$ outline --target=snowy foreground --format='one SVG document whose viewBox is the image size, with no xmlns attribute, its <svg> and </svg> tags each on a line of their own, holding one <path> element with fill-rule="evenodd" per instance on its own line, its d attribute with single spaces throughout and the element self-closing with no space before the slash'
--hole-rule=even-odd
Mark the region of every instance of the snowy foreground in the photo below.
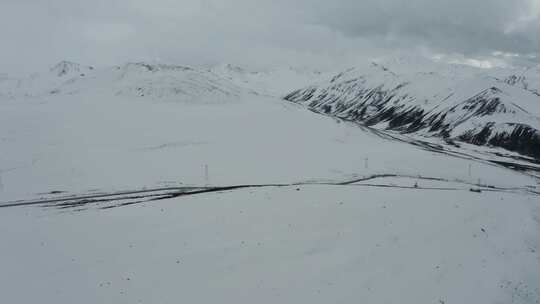
<svg viewBox="0 0 540 304">
<path fill-rule="evenodd" d="M 1 244 L 0 279 L 2 298 L 8 303 L 538 303 L 540 296 L 540 210 L 537 197 L 520 194 L 493 192 L 475 193 L 465 190 L 449 191 L 351 186 L 318 186 L 271 188 L 201 195 L 106 210 L 94 209 L 74 213 L 33 207 L 7 208 L 0 211 Z"/>
<path fill-rule="evenodd" d="M 302 106 L 242 88 L 238 79 L 229 80 L 184 68 L 154 74 L 145 67 L 129 65 L 104 76 L 68 81 L 59 92 L 0 98 L 0 303 L 414 303 L 540 303 L 540 184 L 534 170 L 523 172 L 492 163 L 481 152 L 457 148 L 447 153 L 408 143 L 396 134 L 368 128 L 311 112 Z M 259 81 L 260 74 L 246 75 Z M 54 73 L 64 76 L 64 67 Z"/>
</svg>

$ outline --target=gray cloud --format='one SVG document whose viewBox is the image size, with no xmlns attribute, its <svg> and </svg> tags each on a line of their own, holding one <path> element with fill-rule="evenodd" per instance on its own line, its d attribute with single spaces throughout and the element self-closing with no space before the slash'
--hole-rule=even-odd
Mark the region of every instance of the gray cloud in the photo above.
<svg viewBox="0 0 540 304">
<path fill-rule="evenodd" d="M 483 0 L 479 1 L 463 0 L 442 1 L 424 0 L 365 0 L 363 1 L 334 1 L 330 10 L 325 10 L 317 22 L 326 23 L 352 36 L 372 36 L 381 38 L 392 44 L 399 46 L 412 43 L 419 43 L 445 51 L 454 51 L 468 53 L 479 53 L 496 50 L 516 52 L 537 52 L 540 47 L 540 36 L 537 30 L 537 26 L 540 15 L 537 0 Z"/>
<path fill-rule="evenodd" d="M 332 65 L 352 61 L 359 57 L 372 56 L 393 52 L 459 53 L 468 56 L 488 56 L 495 51 L 523 54 L 539 53 L 540 47 L 540 0 L 438 0 L 323 0 L 299 0 L 295 1 L 275 0 L 153 0 L 99 0 L 93 1 L 71 0 L 0 0 L 0 36 L 4 40 L 0 49 L 0 71 L 15 72 L 27 72 L 43 68 L 56 61 L 67 59 L 91 64 L 106 65 L 138 60 L 153 60 L 185 64 L 210 64 L 224 61 L 254 65 L 287 64 L 313 64 Z"/>
</svg>

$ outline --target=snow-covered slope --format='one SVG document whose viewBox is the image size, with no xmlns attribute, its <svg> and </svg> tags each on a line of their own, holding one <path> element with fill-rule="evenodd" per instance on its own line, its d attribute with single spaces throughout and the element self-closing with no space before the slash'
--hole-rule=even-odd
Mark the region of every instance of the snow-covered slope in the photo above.
<svg viewBox="0 0 540 304">
<path fill-rule="evenodd" d="M 497 71 L 498 73 L 496 75 L 497 79 L 507 84 L 517 86 L 529 91 L 538 96 L 540 96 L 540 66 L 534 66 L 536 67 L 523 68 L 519 69 L 505 70 L 504 69 Z"/>
<path fill-rule="evenodd" d="M 36 73 L 24 78 L 9 78 L 4 81 L 0 81 L 0 97 L 7 98 L 33 97 L 42 96 L 48 94 L 53 94 L 57 92 L 57 88 L 63 84 L 77 78 L 82 78 L 94 71 L 94 67 L 89 66 L 85 66 L 75 63 L 67 61 L 61 61 L 48 70 L 41 73 Z"/>
<path fill-rule="evenodd" d="M 94 189 L 107 190 L 119 190 L 158 186 L 164 183 L 199 185 L 207 183 L 204 178 L 204 165 L 208 165 L 211 184 L 222 185 L 264 183 L 291 183 L 309 180 L 325 180 L 340 181 L 375 174 L 396 174 L 412 176 L 427 176 L 478 183 L 479 178 L 482 183 L 506 187 L 535 185 L 528 177 L 504 168 L 477 162 L 472 159 L 451 158 L 443 154 L 435 154 L 405 143 L 386 139 L 352 124 L 340 123 L 330 118 L 314 114 L 300 106 L 277 99 L 252 95 L 239 98 L 234 102 L 214 103 L 194 101 L 190 103 L 159 102 L 160 97 L 139 97 L 81 94 L 79 95 L 51 95 L 46 98 L 21 100 L 0 103 L 0 137 L 2 148 L 0 156 L 0 170 L 3 200 L 29 198 L 51 191 L 66 191 L 76 194 Z M 473 166 L 472 174 L 467 173 L 469 165 Z"/>
<path fill-rule="evenodd" d="M 229 64 L 214 66 L 211 71 L 228 79 L 239 86 L 256 92 L 260 94 L 277 97 L 281 97 L 286 93 L 298 88 L 306 86 L 316 81 L 322 80 L 330 76 L 328 72 L 323 72 L 316 69 L 291 67 L 281 67 L 253 70 Z"/>
<path fill-rule="evenodd" d="M 319 112 L 382 129 L 395 130 L 403 133 L 427 136 L 437 136 L 448 140 L 500 147 L 540 159 L 540 96 L 531 91 L 532 85 L 527 86 L 528 90 L 516 85 L 518 81 L 502 80 L 491 75 L 484 71 L 457 65 L 446 65 L 429 62 L 420 64 L 393 60 L 380 63 L 373 63 L 345 71 L 330 79 L 293 92 L 284 99 L 305 105 Z"/>
<path fill-rule="evenodd" d="M 94 67 L 88 66 L 83 66 L 79 64 L 73 62 L 65 61 L 61 61 L 50 69 L 50 73 L 55 76 L 60 77 L 68 77 L 83 76 L 90 71 L 94 70 Z"/>
<path fill-rule="evenodd" d="M 4 196 L 9 198 L 30 197 L 42 192 L 59 191 L 79 192 L 94 189 L 117 189 L 155 186 L 170 181 L 193 185 L 203 185 L 201 166 L 209 165 L 213 181 L 218 184 L 257 183 L 289 183 L 315 179 L 341 180 L 348 177 L 378 174 L 418 175 L 479 183 L 478 179 L 489 184 L 501 186 L 519 186 L 530 184 L 525 177 L 485 163 L 477 164 L 483 168 L 477 175 L 468 173 L 468 166 L 484 156 L 463 154 L 457 149 L 447 152 L 462 159 L 433 155 L 423 147 L 410 146 L 399 140 L 353 124 L 337 124 L 331 119 L 318 116 L 296 105 L 258 92 L 276 90 L 280 85 L 271 86 L 273 75 L 255 74 L 230 66 L 221 66 L 229 73 L 173 65 L 134 63 L 108 68 L 92 68 L 64 62 L 57 65 L 45 74 L 32 78 L 41 90 L 1 99 L 0 139 L 2 144 L 0 168 Z M 521 88 L 502 83 L 493 77 L 477 76 L 478 70 L 460 66 L 442 66 L 413 63 L 435 72 L 411 71 L 410 66 L 398 60 L 393 71 L 379 63 L 344 72 L 321 84 L 290 94 L 287 99 L 304 103 L 321 112 L 379 127 L 428 136 L 436 135 L 478 144 L 496 144 L 530 155 L 537 154 L 538 105 L 536 96 Z M 312 72 L 300 71 L 297 80 L 311 78 Z M 240 74 L 250 75 L 242 86 Z M 20 88 L 32 92 L 23 80 Z M 251 81 L 258 77 L 260 88 Z M 316 72 L 313 80 L 322 75 Z M 275 163 L 269 168 L 265 162 Z M 400 162 L 406 156 L 407 164 Z"/>
</svg>

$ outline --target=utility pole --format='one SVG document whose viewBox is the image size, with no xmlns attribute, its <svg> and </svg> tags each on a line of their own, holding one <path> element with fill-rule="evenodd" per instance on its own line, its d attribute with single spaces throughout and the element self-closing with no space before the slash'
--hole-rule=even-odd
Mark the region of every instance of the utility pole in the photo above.
<svg viewBox="0 0 540 304">
<path fill-rule="evenodd" d="M 204 166 L 204 173 L 206 186 L 210 185 L 209 184 L 209 171 L 208 166 L 206 163 Z"/>
<path fill-rule="evenodd" d="M 366 158 L 365 159 L 365 169 L 368 169 L 368 160 L 370 159 Z"/>
</svg>

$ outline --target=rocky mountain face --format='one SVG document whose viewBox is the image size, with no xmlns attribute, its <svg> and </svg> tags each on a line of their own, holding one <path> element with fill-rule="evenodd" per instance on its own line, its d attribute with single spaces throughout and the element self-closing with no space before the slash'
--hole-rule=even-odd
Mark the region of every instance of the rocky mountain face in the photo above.
<svg viewBox="0 0 540 304">
<path fill-rule="evenodd" d="M 540 160 L 540 96 L 527 81 L 526 77 L 509 76 L 500 78 L 489 75 L 489 71 L 485 71 L 454 66 L 445 66 L 432 64 L 422 67 L 394 63 L 394 67 L 391 63 L 372 63 L 367 66 L 347 70 L 326 81 L 297 90 L 287 95 L 286 100 L 304 105 L 315 111 L 375 128 L 428 137 L 439 137 L 453 143 L 462 142 L 478 145 L 502 148 L 535 158 Z"/>
</svg>

